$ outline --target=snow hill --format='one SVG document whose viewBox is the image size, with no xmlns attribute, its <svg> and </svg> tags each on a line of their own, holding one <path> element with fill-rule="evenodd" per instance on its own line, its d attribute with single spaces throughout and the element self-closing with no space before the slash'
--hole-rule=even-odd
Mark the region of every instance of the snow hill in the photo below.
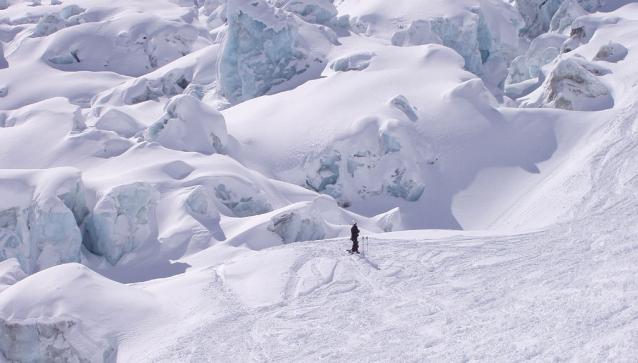
<svg viewBox="0 0 638 363">
<path fill-rule="evenodd" d="M 493 362 L 546 361 L 629 362 L 638 360 L 638 243 L 638 87 L 638 3 L 626 0 L 126 0 L 0 0 L 0 362 L 207 362 L 392 361 Z M 362 229 L 362 255 L 347 255 L 352 221 Z"/>
</svg>

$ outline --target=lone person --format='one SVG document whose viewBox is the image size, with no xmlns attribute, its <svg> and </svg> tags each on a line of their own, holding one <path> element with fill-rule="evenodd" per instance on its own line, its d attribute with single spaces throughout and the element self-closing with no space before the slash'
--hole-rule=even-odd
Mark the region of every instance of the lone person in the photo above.
<svg viewBox="0 0 638 363">
<path fill-rule="evenodd" d="M 357 226 L 357 225 L 356 221 L 351 228 L 351 240 L 353 243 L 352 248 L 350 252 L 353 253 L 359 253 L 358 248 L 358 238 L 360 231 Z"/>
</svg>

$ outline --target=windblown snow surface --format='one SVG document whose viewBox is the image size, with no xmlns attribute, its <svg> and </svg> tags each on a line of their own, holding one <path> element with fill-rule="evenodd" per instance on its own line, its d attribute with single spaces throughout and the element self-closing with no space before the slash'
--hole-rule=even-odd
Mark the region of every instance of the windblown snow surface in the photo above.
<svg viewBox="0 0 638 363">
<path fill-rule="evenodd" d="M 153 0 L 0 0 L 0 361 L 13 362 L 559 362 L 637 362 L 638 353 L 638 4 L 625 0 Z M 346 253 L 352 221 L 362 229 L 360 255 Z"/>
</svg>

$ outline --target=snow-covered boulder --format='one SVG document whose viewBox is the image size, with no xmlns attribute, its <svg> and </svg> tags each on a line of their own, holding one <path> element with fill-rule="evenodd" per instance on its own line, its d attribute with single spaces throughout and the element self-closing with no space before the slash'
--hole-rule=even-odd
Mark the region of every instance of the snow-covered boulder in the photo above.
<svg viewBox="0 0 638 363">
<path fill-rule="evenodd" d="M 357 53 L 339 58 L 330 64 L 330 68 L 338 72 L 356 71 L 360 71 L 366 69 L 370 65 L 370 61 L 375 57 L 375 53 L 366 52 L 361 53 Z"/>
<path fill-rule="evenodd" d="M 298 203 L 286 208 L 272 217 L 269 225 L 268 230 L 280 236 L 285 244 L 294 242 L 318 240 L 325 238 L 326 225 L 317 207 L 311 202 Z"/>
<path fill-rule="evenodd" d="M 137 182 L 121 185 L 113 188 L 100 198 L 86 224 L 86 234 L 83 242 L 89 251 L 100 256 L 104 256 L 111 265 L 115 265 L 124 254 L 131 251 L 147 240 L 155 228 L 154 223 L 154 208 L 160 198 L 160 193 L 147 182 Z"/>
<path fill-rule="evenodd" d="M 289 80 L 296 75 L 305 72 L 310 66 L 308 60 L 308 50 L 303 47 L 300 41 L 299 25 L 293 14 L 269 5 L 265 0 L 229 0 L 228 5 L 228 29 L 223 42 L 218 69 L 219 89 L 222 96 L 232 103 L 236 103 L 260 96 L 269 91 L 273 86 Z"/>
<path fill-rule="evenodd" d="M 167 148 L 184 151 L 199 152 L 205 154 L 222 153 L 228 141 L 228 136 L 224 117 L 216 110 L 210 106 L 189 95 L 179 95 L 172 98 L 165 107 L 165 114 L 145 131 L 144 137 L 147 141 L 156 142 Z"/>
<path fill-rule="evenodd" d="M 558 61 L 541 87 L 530 95 L 520 100 L 520 107 L 529 107 L 558 108 L 567 110 L 594 111 L 613 107 L 614 101 L 608 88 L 597 76 L 605 74 L 605 70 L 598 66 L 583 64 L 587 61 L 567 58 Z"/>
<path fill-rule="evenodd" d="M 85 193 L 80 171 L 73 168 L 56 168 L 45 170 L 0 170 L 0 191 L 3 197 L 0 201 L 0 261 L 15 258 L 25 272 L 30 274 L 60 264 L 80 261 L 80 252 L 82 241 L 82 231 L 84 220 L 88 212 L 85 201 Z"/>
<path fill-rule="evenodd" d="M 621 44 L 612 42 L 610 41 L 608 44 L 602 45 L 597 53 L 594 58 L 594 60 L 601 60 L 614 63 L 624 59 L 628 53 L 628 49 Z"/>
</svg>

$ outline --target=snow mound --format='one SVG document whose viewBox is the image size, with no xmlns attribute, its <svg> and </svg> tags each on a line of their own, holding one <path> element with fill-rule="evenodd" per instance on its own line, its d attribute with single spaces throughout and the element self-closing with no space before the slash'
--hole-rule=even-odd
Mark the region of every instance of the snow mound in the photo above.
<svg viewBox="0 0 638 363">
<path fill-rule="evenodd" d="M 613 107 L 614 101 L 607 86 L 596 77 L 607 72 L 604 68 L 588 64 L 583 60 L 576 58 L 567 58 L 558 61 L 540 88 L 520 101 L 520 107 L 528 107 L 558 108 L 567 110 L 592 111 L 607 109 Z"/>
<path fill-rule="evenodd" d="M 130 325 L 145 318 L 154 309 L 154 297 L 146 292 L 108 280 L 84 266 L 73 263 L 55 267 L 28 277 L 11 286 L 0 295 L 0 355 L 11 362 L 116 362 L 118 350 L 118 336 Z"/>
<path fill-rule="evenodd" d="M 272 87 L 287 81 L 311 67 L 308 61 L 309 50 L 304 48 L 300 35 L 300 25 L 294 15 L 270 5 L 264 0 L 236 0 L 228 3 L 228 29 L 223 42 L 219 63 L 218 77 L 220 94 L 232 103 L 237 103 L 266 94 Z"/>
<path fill-rule="evenodd" d="M 111 108 L 101 114 L 94 123 L 96 129 L 115 132 L 120 136 L 127 138 L 130 138 L 140 131 L 144 130 L 144 125 L 128 114 L 115 108 Z"/>
<path fill-rule="evenodd" d="M 358 71 L 364 70 L 370 65 L 370 61 L 375 57 L 374 53 L 365 52 L 363 53 L 359 53 L 343 57 L 336 60 L 330 64 L 330 68 L 337 72 Z"/>
<path fill-rule="evenodd" d="M 614 63 L 620 61 L 624 59 L 628 53 L 628 49 L 621 44 L 612 42 L 610 41 L 608 44 L 602 45 L 597 53 L 594 58 L 594 60 L 601 60 Z"/>
<path fill-rule="evenodd" d="M 86 23 L 60 30 L 50 35 L 43 57 L 52 67 L 67 71 L 110 71 L 129 76 L 141 76 L 167 64 L 191 52 L 194 43 L 198 36 L 198 30 L 193 25 L 168 21 L 151 14 L 131 13 L 124 16 L 116 17 L 108 21 Z M 88 37 L 84 34 L 101 34 L 98 36 Z"/>
<path fill-rule="evenodd" d="M 216 110 L 210 106 L 189 95 L 179 95 L 172 98 L 165 107 L 165 114 L 145 131 L 144 137 L 147 141 L 156 142 L 167 148 L 176 150 L 197 152 L 205 154 L 222 153 L 228 142 L 228 136 L 224 117 Z"/>
<path fill-rule="evenodd" d="M 19 263 L 23 271 L 29 274 L 60 264 L 81 261 L 80 252 L 84 219 L 88 213 L 85 201 L 85 193 L 80 171 L 73 168 L 54 168 L 46 170 L 1 170 L 0 175 L 0 190 L 3 196 L 0 206 L 0 260 L 15 258 Z"/>
<path fill-rule="evenodd" d="M 113 188 L 100 198 L 91 215 L 87 218 L 86 229 L 87 233 L 84 240 L 84 244 L 89 251 L 100 256 L 104 256 L 111 265 L 115 265 L 125 253 L 132 251 L 149 238 L 154 230 L 153 210 L 160 197 L 160 193 L 147 182 L 136 182 Z"/>
<path fill-rule="evenodd" d="M 268 230 L 275 233 L 280 236 L 285 244 L 296 242 L 317 240 L 324 239 L 325 235 L 326 226 L 321 214 L 313 202 L 298 203 L 286 208 L 272 217 Z"/>
<path fill-rule="evenodd" d="M 68 26 L 72 26 L 87 22 L 86 19 L 77 15 L 87 11 L 75 4 L 64 7 L 58 12 L 48 14 L 39 19 L 32 35 L 32 37 L 40 37 L 52 34 Z"/>
</svg>

